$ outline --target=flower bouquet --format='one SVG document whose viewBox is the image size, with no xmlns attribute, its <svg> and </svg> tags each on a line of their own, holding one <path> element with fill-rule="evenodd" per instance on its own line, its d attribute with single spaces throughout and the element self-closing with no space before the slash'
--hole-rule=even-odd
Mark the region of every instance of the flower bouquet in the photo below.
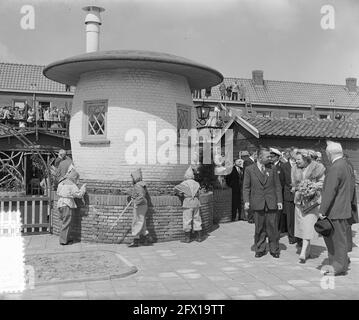
<svg viewBox="0 0 359 320">
<path fill-rule="evenodd" d="M 309 212 L 320 204 L 321 192 L 323 186 L 323 182 L 315 182 L 307 179 L 300 182 L 295 188 L 296 193 L 295 198 L 295 203 L 301 205 L 304 214 Z"/>
</svg>

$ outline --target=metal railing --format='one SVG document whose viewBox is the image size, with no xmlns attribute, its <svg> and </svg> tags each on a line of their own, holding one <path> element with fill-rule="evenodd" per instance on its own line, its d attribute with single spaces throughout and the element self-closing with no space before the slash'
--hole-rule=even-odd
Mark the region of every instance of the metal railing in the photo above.
<svg viewBox="0 0 359 320">
<path fill-rule="evenodd" d="M 26 120 L 16 119 L 0 119 L 0 123 L 7 125 L 20 130 L 24 128 L 38 130 L 39 132 L 44 131 L 60 134 L 67 136 L 69 135 L 69 121 L 60 121 L 42 120 L 38 120 L 37 123 L 37 127 L 35 121 L 33 122 L 27 122 Z"/>
</svg>

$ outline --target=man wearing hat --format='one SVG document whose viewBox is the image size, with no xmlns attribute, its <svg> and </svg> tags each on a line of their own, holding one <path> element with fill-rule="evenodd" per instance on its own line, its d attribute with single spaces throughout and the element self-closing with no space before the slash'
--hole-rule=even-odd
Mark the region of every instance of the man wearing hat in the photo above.
<svg viewBox="0 0 359 320">
<path fill-rule="evenodd" d="M 319 216 L 322 220 L 326 216 L 331 219 L 334 229 L 329 236 L 324 236 L 325 243 L 328 251 L 329 263 L 333 269 L 334 275 L 346 274 L 350 260 L 348 256 L 349 247 L 348 240 L 348 235 L 350 224 L 354 214 L 352 205 L 355 198 L 355 185 L 353 177 L 353 173 L 351 167 L 343 157 L 343 152 L 341 144 L 330 141 L 328 141 L 326 151 L 327 157 L 331 164 L 325 177 L 322 195 L 322 199 L 319 211 Z M 325 273 L 331 273 L 328 269 Z"/>
<path fill-rule="evenodd" d="M 127 246 L 131 247 L 137 247 L 141 244 L 147 245 L 151 245 L 151 239 L 149 235 L 149 231 L 147 230 L 146 217 L 148 210 L 150 199 L 145 182 L 143 181 L 141 169 L 138 169 L 131 173 L 133 185 L 133 189 L 131 195 L 127 199 L 128 201 L 133 200 L 133 215 L 131 228 L 131 232 L 133 237 L 133 241 Z"/>
<path fill-rule="evenodd" d="M 282 163 L 279 158 L 282 158 L 282 154 L 278 149 L 274 148 L 270 148 L 270 152 L 272 160 L 274 167 L 273 169 L 277 170 L 277 172 L 279 176 L 281 175 L 282 167 Z M 284 212 L 280 211 L 279 213 L 278 226 L 280 233 L 286 233 L 287 231 L 287 218 Z"/>
<path fill-rule="evenodd" d="M 71 158 L 67 156 L 66 151 L 62 149 L 58 151 L 58 157 L 55 161 L 55 167 L 57 167 L 56 174 L 56 182 L 58 183 L 62 180 L 63 180 L 70 167 L 73 163 Z"/>
<path fill-rule="evenodd" d="M 226 182 L 229 187 L 231 187 L 232 191 L 232 221 L 236 221 L 237 211 L 238 209 L 238 220 L 244 220 L 241 213 L 242 213 L 242 205 L 243 171 L 243 160 L 239 158 L 235 160 L 233 168 L 230 174 L 226 176 Z"/>
<path fill-rule="evenodd" d="M 280 159 L 282 156 L 282 154 L 278 149 L 274 148 L 270 148 L 270 152 L 272 160 L 272 162 L 276 167 L 277 165 L 277 167 L 281 165 Z"/>
<path fill-rule="evenodd" d="M 294 194 L 292 191 L 292 173 L 293 169 L 296 165 L 295 157 L 296 155 L 296 151 L 288 151 L 292 149 L 290 149 L 285 152 L 289 152 L 288 162 L 282 164 L 279 171 L 279 176 L 282 187 L 283 193 L 283 213 L 285 216 L 285 220 L 287 224 L 288 240 L 290 244 L 294 244 L 298 242 L 299 244 L 300 240 L 294 236 L 295 213 Z"/>
<path fill-rule="evenodd" d="M 86 183 L 79 189 L 77 185 L 79 178 L 79 174 L 72 165 L 69 169 L 64 178 L 59 184 L 57 190 L 57 194 L 59 198 L 57 204 L 58 209 L 61 222 L 61 227 L 59 237 L 59 241 L 61 245 L 66 245 L 73 242 L 71 235 L 71 229 L 72 219 L 74 211 L 77 207 L 75 200 L 75 198 L 82 198 L 86 191 Z"/>
<path fill-rule="evenodd" d="M 243 166 L 244 172 L 246 168 L 255 163 L 256 163 L 257 157 L 257 150 L 254 148 L 249 148 L 249 151 L 245 151 L 247 150 L 241 152 L 241 157 L 244 161 Z M 253 224 L 254 222 L 254 214 L 252 210 L 250 209 L 248 209 L 247 213 L 247 217 L 248 223 Z"/>
<path fill-rule="evenodd" d="M 185 238 L 181 242 L 187 243 L 191 242 L 191 235 L 192 231 L 195 233 L 196 241 L 201 242 L 205 239 L 204 238 L 202 232 L 202 220 L 200 214 L 200 205 L 199 196 L 200 184 L 194 180 L 194 175 L 193 171 L 190 166 L 185 173 L 183 182 L 175 186 L 175 193 L 179 195 L 183 198 L 183 229 L 185 234 Z"/>
</svg>

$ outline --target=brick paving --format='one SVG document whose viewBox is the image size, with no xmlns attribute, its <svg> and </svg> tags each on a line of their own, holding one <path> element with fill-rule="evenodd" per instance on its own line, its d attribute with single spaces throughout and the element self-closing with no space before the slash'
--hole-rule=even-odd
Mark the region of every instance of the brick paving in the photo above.
<svg viewBox="0 0 359 320">
<path fill-rule="evenodd" d="M 216 230 L 211 233 L 207 240 L 201 243 L 194 242 L 187 244 L 176 242 L 156 243 L 150 247 L 129 248 L 125 245 L 78 243 L 68 246 L 58 246 L 58 236 L 49 235 L 25 236 L 26 254 L 38 253 L 95 250 L 111 250 L 118 253 L 124 261 L 137 267 L 138 272 L 126 278 L 100 281 L 91 281 L 42 286 L 26 290 L 22 293 L 2 295 L 6 299 L 128 299 L 139 300 L 146 299 L 155 300 L 174 299 L 237 299 L 241 300 L 266 299 L 359 299 L 359 241 L 358 224 L 353 227 L 356 245 L 351 254 L 351 268 L 347 276 L 335 277 L 335 289 L 321 289 L 320 267 L 327 254 L 323 239 L 319 238 L 313 245 L 313 257 L 304 264 L 299 264 L 296 245 L 289 245 L 286 237 L 281 238 L 281 259 L 275 259 L 268 254 L 261 258 L 254 258 L 254 252 L 250 250 L 253 243 L 254 226 L 242 221 L 232 223 L 223 224 Z"/>
</svg>

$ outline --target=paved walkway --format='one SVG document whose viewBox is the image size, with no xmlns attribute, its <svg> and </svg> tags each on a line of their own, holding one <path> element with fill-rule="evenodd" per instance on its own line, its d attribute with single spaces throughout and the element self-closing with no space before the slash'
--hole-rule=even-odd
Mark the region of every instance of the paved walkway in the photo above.
<svg viewBox="0 0 359 320">
<path fill-rule="evenodd" d="M 185 244 L 178 242 L 157 243 L 149 247 L 129 248 L 125 245 L 120 245 L 77 243 L 70 246 L 58 246 L 58 237 L 51 235 L 25 236 L 26 254 L 60 251 L 82 251 L 92 249 L 104 249 L 113 250 L 120 254 L 124 262 L 137 266 L 138 272 L 131 276 L 121 279 L 101 281 L 92 281 L 36 287 L 21 294 L 7 294 L 4 299 L 199 299 L 359 299 L 359 248 L 355 247 L 350 255 L 351 259 L 351 269 L 347 276 L 335 277 L 335 289 L 322 289 L 320 267 L 327 254 L 323 239 L 319 238 L 313 247 L 314 257 L 305 264 L 299 264 L 295 245 L 289 245 L 286 236 L 281 239 L 281 259 L 275 259 L 268 254 L 260 259 L 254 258 L 254 252 L 250 249 L 253 242 L 254 226 L 242 221 L 220 225 L 217 230 L 213 231 L 207 240 L 201 243 Z M 353 228 L 355 234 L 354 242 L 359 246 L 359 229 L 357 224 Z"/>
</svg>

